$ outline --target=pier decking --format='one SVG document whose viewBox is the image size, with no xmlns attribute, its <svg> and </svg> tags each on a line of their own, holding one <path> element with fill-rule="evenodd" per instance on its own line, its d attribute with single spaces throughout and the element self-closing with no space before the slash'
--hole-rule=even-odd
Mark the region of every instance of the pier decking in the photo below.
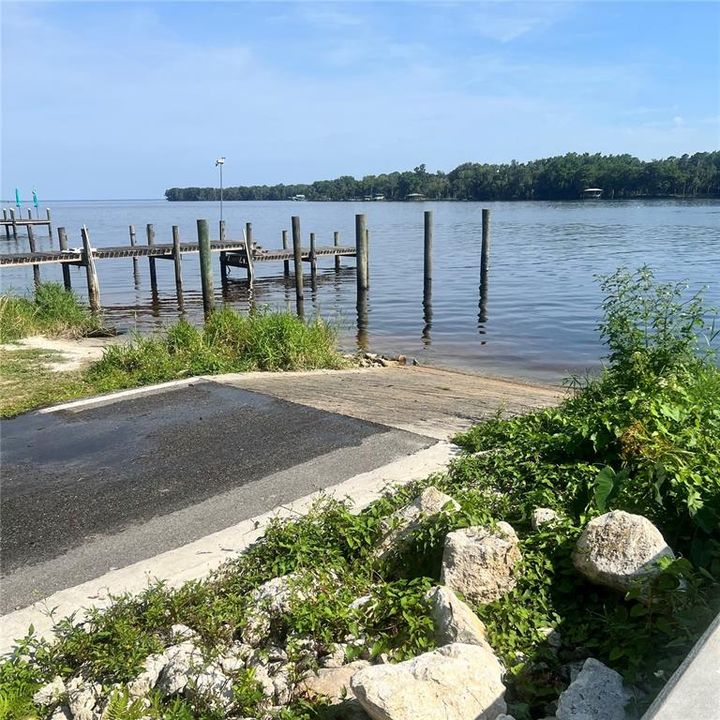
<svg viewBox="0 0 720 720">
<path fill-rule="evenodd" d="M 62 251 L 47 251 L 0 254 L 0 266 L 28 266 L 44 264 L 83 264 L 83 250 L 79 248 Z M 174 259 L 174 244 L 157 244 L 150 246 L 120 246 L 92 248 L 92 255 L 95 260 L 129 258 L 141 258 Z M 242 267 L 247 267 L 247 260 L 244 240 L 238 241 L 210 241 L 210 251 L 215 252 L 225 252 L 227 264 Z M 294 256 L 293 251 L 288 249 L 271 249 L 253 248 L 251 259 L 252 263 L 267 261 L 292 261 Z M 355 247 L 345 247 L 330 246 L 315 248 L 315 256 L 354 256 L 356 252 Z M 190 242 L 179 244 L 179 249 L 182 254 L 199 252 L 199 244 Z M 310 248 L 302 248 L 301 255 L 303 261 L 310 261 Z"/>
<path fill-rule="evenodd" d="M 336 273 L 340 270 L 340 257 L 357 257 L 358 296 L 367 290 L 367 245 L 368 235 L 364 216 L 356 216 L 356 246 L 340 246 L 340 232 L 333 232 L 333 246 L 317 247 L 315 233 L 309 233 L 309 247 L 302 247 L 299 218 L 292 217 L 292 248 L 288 247 L 288 231 L 282 231 L 282 248 L 265 249 L 253 241 L 252 223 L 246 223 L 242 239 L 227 239 L 225 220 L 219 222 L 219 239 L 210 241 L 208 221 L 200 218 L 197 222 L 198 242 L 181 242 L 179 226 L 172 226 L 173 243 L 155 243 L 155 227 L 151 223 L 146 226 L 147 244 L 139 245 L 134 225 L 129 226 L 130 244 L 92 248 L 90 233 L 85 225 L 81 230 L 82 247 L 71 248 L 65 228 L 58 228 L 59 250 L 38 250 L 34 239 L 33 224 L 50 224 L 50 210 L 47 221 L 32 220 L 22 221 L 27 225 L 29 252 L 0 253 L 0 267 L 32 267 L 36 287 L 40 285 L 40 266 L 55 264 L 62 268 L 64 287 L 71 291 L 70 265 L 84 267 L 86 271 L 89 304 L 93 312 L 100 312 L 100 287 L 95 261 L 130 258 L 133 262 L 133 276 L 137 277 L 138 261 L 146 257 L 149 264 L 151 290 L 154 303 L 158 298 L 156 260 L 173 260 L 179 310 L 184 310 L 182 268 L 183 254 L 199 253 L 204 313 L 207 317 L 214 307 L 213 275 L 211 257 L 214 252 L 219 254 L 221 280 L 224 288 L 229 280 L 227 270 L 229 266 L 244 268 L 251 287 L 254 281 L 256 262 L 283 262 L 283 275 L 289 278 L 291 260 L 293 264 L 298 314 L 303 315 L 303 262 L 309 262 L 313 285 L 317 279 L 317 261 L 319 257 L 334 257 Z M 13 232 L 15 236 L 18 222 L 11 211 Z"/>
</svg>

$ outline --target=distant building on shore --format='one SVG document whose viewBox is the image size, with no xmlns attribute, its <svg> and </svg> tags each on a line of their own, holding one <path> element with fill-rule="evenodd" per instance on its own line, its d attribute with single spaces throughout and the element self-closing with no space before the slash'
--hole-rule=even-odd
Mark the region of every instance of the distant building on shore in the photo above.
<svg viewBox="0 0 720 720">
<path fill-rule="evenodd" d="M 421 193 L 411 193 L 407 195 L 406 196 L 405 200 L 412 201 L 421 201 L 425 200 L 425 196 Z"/>
<path fill-rule="evenodd" d="M 600 199 L 603 192 L 603 188 L 587 188 L 583 190 L 583 199 Z"/>
</svg>

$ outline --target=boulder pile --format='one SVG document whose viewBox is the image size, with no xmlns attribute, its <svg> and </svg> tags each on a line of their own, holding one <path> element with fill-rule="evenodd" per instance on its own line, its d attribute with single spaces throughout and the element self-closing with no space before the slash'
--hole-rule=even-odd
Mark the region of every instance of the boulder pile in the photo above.
<svg viewBox="0 0 720 720">
<path fill-rule="evenodd" d="M 514 720 L 506 711 L 504 668 L 487 639 L 486 627 L 472 608 L 498 600 L 515 587 L 522 560 L 518 535 L 506 521 L 486 526 L 470 526 L 446 533 L 440 581 L 425 594 L 426 609 L 434 625 L 437 648 L 406 661 L 393 663 L 385 656 L 372 657 L 366 638 L 349 636 L 343 642 L 326 647 L 311 638 L 288 638 L 280 644 L 272 630 L 298 602 L 312 602 L 312 591 L 293 574 L 273 578 L 252 592 L 249 612 L 233 643 L 208 653 L 192 629 L 178 624 L 172 628 L 172 642 L 163 651 L 146 657 L 143 670 L 129 684 L 108 691 L 82 673 L 67 679 L 57 677 L 37 692 L 34 699 L 53 720 L 104 720 L 114 693 L 124 692 L 129 701 L 147 704 L 150 693 L 202 699 L 209 707 L 230 712 L 234 702 L 236 683 L 251 677 L 263 695 L 260 718 L 272 718 L 297 698 L 324 700 L 336 714 L 331 717 L 364 720 Z M 645 517 L 614 511 L 590 521 L 579 538 L 573 556 L 575 567 L 586 579 L 621 591 L 656 574 L 658 559 L 675 557 L 657 529 Z M 586 658 L 571 675 L 569 685 L 552 706 L 555 720 L 625 720 L 626 692 L 620 675 L 594 658 Z M 393 553 L 401 553 L 421 525 L 443 513 L 455 513 L 461 508 L 456 501 L 434 487 L 430 487 L 387 519 L 374 559 L 379 562 Z M 559 518 L 548 508 L 538 508 L 531 520 L 536 529 Z M 563 639 L 552 627 L 540 629 L 556 652 Z M 357 598 L 349 607 L 360 610 L 373 600 L 370 595 Z"/>
</svg>

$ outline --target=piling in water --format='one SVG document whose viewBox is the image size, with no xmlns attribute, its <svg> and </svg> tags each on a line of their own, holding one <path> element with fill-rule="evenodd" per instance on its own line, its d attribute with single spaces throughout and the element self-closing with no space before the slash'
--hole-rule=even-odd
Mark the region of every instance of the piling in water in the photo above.
<svg viewBox="0 0 720 720">
<path fill-rule="evenodd" d="M 70 270 L 69 266 L 65 263 L 61 263 L 61 267 L 64 287 L 68 292 L 72 290 Z M 58 238 L 60 250 L 64 251 L 68 250 L 68 243 L 66 231 L 64 227 L 58 227 Z"/>
<path fill-rule="evenodd" d="M 201 281 L 204 314 L 206 321 L 214 309 L 214 293 L 211 251 L 208 223 L 206 219 L 197 219 L 198 248 L 200 259 Z"/>
</svg>

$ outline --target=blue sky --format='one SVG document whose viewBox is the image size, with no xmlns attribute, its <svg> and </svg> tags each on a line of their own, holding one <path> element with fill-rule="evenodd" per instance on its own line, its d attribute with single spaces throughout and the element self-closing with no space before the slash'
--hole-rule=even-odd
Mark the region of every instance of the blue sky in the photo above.
<svg viewBox="0 0 720 720">
<path fill-rule="evenodd" d="M 567 2 L 95 2 L 2 2 L 2 198 L 11 198 L 17 185 L 27 197 L 34 185 L 45 199 L 161 197 L 167 186 L 217 185 L 216 156 L 226 155 L 225 185 L 306 182 L 348 174 L 360 176 L 426 164 L 429 170 L 449 170 L 464 161 L 492 162 L 521 161 L 568 152 L 631 153 L 645 159 L 720 148 L 720 2 Z"/>
</svg>

